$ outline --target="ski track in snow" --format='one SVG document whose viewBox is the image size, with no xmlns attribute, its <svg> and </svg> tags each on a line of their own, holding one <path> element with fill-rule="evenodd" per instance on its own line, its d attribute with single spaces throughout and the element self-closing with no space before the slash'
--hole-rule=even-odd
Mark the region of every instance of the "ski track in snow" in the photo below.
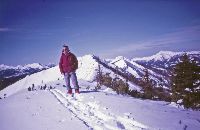
<svg viewBox="0 0 200 130">
<path fill-rule="evenodd" d="M 97 102 L 86 102 L 88 103 L 83 102 L 83 98 L 85 98 L 81 95 L 75 95 L 75 97 L 66 96 L 66 94 L 61 91 L 57 89 L 50 90 L 50 92 L 56 97 L 58 101 L 72 113 L 74 117 L 78 118 L 81 121 L 87 126 L 89 130 L 133 130 L 145 130 L 149 129 L 148 127 L 138 122 L 131 118 L 127 117 L 122 117 L 109 112 L 108 111 L 103 109 Z"/>
</svg>

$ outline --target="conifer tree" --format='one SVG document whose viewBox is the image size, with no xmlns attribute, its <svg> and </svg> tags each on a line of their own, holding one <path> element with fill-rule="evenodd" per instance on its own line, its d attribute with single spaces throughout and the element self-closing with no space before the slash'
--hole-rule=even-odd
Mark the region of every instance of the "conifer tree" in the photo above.
<svg viewBox="0 0 200 130">
<path fill-rule="evenodd" d="M 144 90 L 145 98 L 152 99 L 153 97 L 153 85 L 149 77 L 149 73 L 148 69 L 145 69 L 144 72 L 145 72 L 143 78 L 144 86 L 143 84 Z"/>
<path fill-rule="evenodd" d="M 188 54 L 184 54 L 181 58 L 181 63 L 180 61 L 177 65 L 176 63 L 172 76 L 172 100 L 177 102 L 178 100 L 182 100 L 182 104 L 186 107 L 188 108 L 189 107 L 195 108 L 199 107 L 200 109 L 200 90 L 197 88 L 200 87 L 200 66 L 198 66 L 195 60 L 191 61 L 187 55 Z"/>
</svg>

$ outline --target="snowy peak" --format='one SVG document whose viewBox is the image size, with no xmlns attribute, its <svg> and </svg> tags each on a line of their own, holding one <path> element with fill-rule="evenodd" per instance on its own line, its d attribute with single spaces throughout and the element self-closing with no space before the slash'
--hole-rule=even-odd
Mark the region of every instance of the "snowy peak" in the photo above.
<svg viewBox="0 0 200 130">
<path fill-rule="evenodd" d="M 139 79 L 141 79 L 144 75 L 145 71 L 143 70 L 148 69 L 150 75 L 150 79 L 157 85 L 155 86 L 159 86 L 161 78 L 163 81 L 162 85 L 166 88 L 170 87 L 169 86 L 170 78 L 170 70 L 179 62 L 182 55 L 186 53 L 189 57 L 191 59 L 195 59 L 199 65 L 200 63 L 200 51 L 182 52 L 162 51 L 161 51 L 156 54 L 148 57 L 138 58 L 134 58 L 131 60 L 128 59 L 122 56 L 119 56 L 109 62 L 110 66 L 113 66 L 113 68 L 117 69 L 124 73 L 130 74 Z"/>
<path fill-rule="evenodd" d="M 96 74 L 96 70 L 98 66 L 98 64 L 95 59 L 96 56 L 92 55 L 86 55 L 82 57 L 78 57 L 78 65 L 77 76 L 79 79 L 83 79 L 89 81 L 93 80 Z"/>
<path fill-rule="evenodd" d="M 113 64 L 122 69 L 128 68 L 127 67 L 127 63 L 125 62 L 129 59 L 126 59 L 126 58 L 122 56 L 119 56 L 117 57 L 109 63 L 112 64 Z"/>
<path fill-rule="evenodd" d="M 49 68 L 49 66 L 47 65 L 43 65 L 39 63 L 33 63 L 31 64 L 27 64 L 23 66 L 22 65 L 18 65 L 14 67 L 15 66 L 10 66 L 3 64 L 0 65 L 0 70 L 14 69 L 19 70 L 24 70 L 32 68 L 33 69 L 40 69 L 41 70 L 45 68 Z M 52 67 L 56 65 L 51 64 Z"/>
<path fill-rule="evenodd" d="M 165 51 L 161 51 L 156 54 L 148 57 L 138 58 L 133 58 L 132 61 L 162 61 L 167 60 L 175 56 L 180 56 L 186 53 L 186 54 L 191 55 L 200 55 L 200 51 L 183 52 L 179 52 Z"/>
<path fill-rule="evenodd" d="M 111 63 L 114 63 L 121 60 L 125 60 L 126 58 L 122 56 L 117 56 L 114 60 L 113 59 Z"/>
<path fill-rule="evenodd" d="M 12 69 L 16 67 L 5 65 L 6 64 L 1 64 L 0 66 L 0 70 Z"/>
<path fill-rule="evenodd" d="M 91 60 L 93 60 L 95 56 L 91 54 L 87 54 L 89 55 L 85 55 L 81 57 L 78 57 L 78 59 Z"/>
<path fill-rule="evenodd" d="M 35 68 L 42 69 L 47 67 L 48 66 L 44 66 L 39 63 L 35 63 L 31 64 L 28 64 L 23 67 L 26 68 L 32 68 L 37 69 Z"/>
<path fill-rule="evenodd" d="M 16 66 L 15 70 L 16 69 L 24 70 L 33 69 L 37 69 L 41 70 L 45 68 L 48 68 L 48 66 L 42 65 L 39 63 L 35 63 L 31 64 L 27 64 L 23 66 L 20 65 Z"/>
</svg>

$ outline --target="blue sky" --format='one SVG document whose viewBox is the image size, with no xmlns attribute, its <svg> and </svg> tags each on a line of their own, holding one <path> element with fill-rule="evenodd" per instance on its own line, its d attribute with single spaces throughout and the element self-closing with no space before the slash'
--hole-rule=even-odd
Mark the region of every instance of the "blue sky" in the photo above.
<svg viewBox="0 0 200 130">
<path fill-rule="evenodd" d="M 161 50 L 182 51 L 200 50 L 200 1 L 196 0 L 120 0 L 67 0 L 0 0 L 0 64 L 15 65 L 22 64 L 20 65 L 36 62 L 44 64 L 53 63 L 58 63 L 61 52 L 63 42 L 67 42 L 72 52 L 77 56 L 82 56 L 88 54 L 93 54 L 103 58 L 113 58 L 120 55 L 130 58 L 148 56 L 156 53 Z"/>
</svg>

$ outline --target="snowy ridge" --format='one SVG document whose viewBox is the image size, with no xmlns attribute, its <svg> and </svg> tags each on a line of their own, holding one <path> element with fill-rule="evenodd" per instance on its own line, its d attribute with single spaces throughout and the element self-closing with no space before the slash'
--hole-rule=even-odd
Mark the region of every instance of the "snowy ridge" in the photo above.
<svg viewBox="0 0 200 130">
<path fill-rule="evenodd" d="M 100 66 L 100 68 L 103 74 L 110 74 L 108 75 L 114 79 L 116 76 L 117 74 L 118 78 L 119 78 L 125 81 L 125 78 L 121 75 L 117 73 L 119 72 L 123 73 L 125 72 L 125 71 L 134 75 L 134 76 L 138 74 L 132 69 L 131 70 L 129 66 L 128 68 L 126 61 L 123 59 L 127 59 L 124 57 L 120 56 L 113 60 L 107 61 L 109 60 L 105 60 L 99 59 L 100 58 L 94 56 L 93 58 L 97 60 L 95 61 L 98 62 Z M 141 91 L 141 87 L 136 85 L 135 83 L 128 81 L 129 88 L 130 90 L 134 90 Z M 121 67 L 116 66 L 119 65 Z M 117 65 L 115 65 L 116 63 Z M 117 72 L 115 71 L 119 71 Z"/>
<path fill-rule="evenodd" d="M 0 70 L 11 69 L 15 69 L 15 67 L 13 66 L 9 66 L 2 64 L 0 64 Z"/>
<path fill-rule="evenodd" d="M 54 81 L 58 79 L 59 78 L 61 78 L 61 76 L 58 70 L 58 66 L 51 68 L 37 73 L 33 74 L 29 76 L 29 75 L 15 83 L 7 87 L 1 91 L 0 92 L 0 96 L 1 96 L 6 93 L 7 96 L 9 96 L 16 93 L 17 92 L 21 91 L 22 90 L 26 89 L 34 84 L 36 86 L 41 85 L 47 83 L 51 81 Z"/>
<path fill-rule="evenodd" d="M 33 63 L 31 64 L 27 64 L 23 66 L 21 65 L 17 65 L 16 67 L 12 66 L 10 66 L 2 64 L 0 66 L 0 70 L 13 69 L 23 70 L 32 68 L 35 69 L 41 69 L 39 70 L 46 68 L 48 68 L 48 66 L 44 65 L 39 64 L 41 63 Z"/>
<path fill-rule="evenodd" d="M 2 64 L 0 66 L 0 85 L 1 83 L 0 90 L 1 90 L 14 83 L 18 81 L 23 78 L 24 78 L 28 75 L 30 75 L 41 71 L 44 70 L 51 68 L 55 66 L 54 64 L 44 65 L 42 65 L 38 63 L 32 63 L 34 64 L 29 64 L 22 66 L 23 65 L 13 66 L 9 66 Z"/>
<path fill-rule="evenodd" d="M 60 73 L 59 67 L 57 66 L 31 75 L 26 77 L 11 85 L 1 91 L 0 92 L 0 96 L 1 96 L 5 93 L 9 96 L 21 90 L 26 89 L 34 84 L 37 88 L 37 86 L 46 84 L 49 82 L 53 82 L 57 80 L 62 78 L 62 76 Z M 79 65 L 78 65 L 79 67 L 76 72 L 77 76 L 77 78 L 83 80 L 92 82 L 94 80 L 97 73 L 98 66 L 98 62 L 95 60 L 93 55 L 86 55 L 82 57 L 78 57 Z M 115 74 L 110 70 L 106 68 L 102 67 L 101 68 L 104 73 L 110 73 L 112 78 Z M 129 83 L 130 89 L 138 90 L 139 91 L 141 90 L 140 87 L 133 84 Z M 19 86 L 21 87 L 16 87 Z"/>
<path fill-rule="evenodd" d="M 134 61 L 132 61 L 124 57 L 120 56 L 121 57 L 118 57 L 112 61 L 111 60 L 110 65 L 114 67 L 118 67 L 120 69 L 125 72 L 131 73 L 133 75 L 137 78 L 143 78 L 141 77 L 145 74 L 144 70 L 147 69 L 143 66 L 139 64 Z M 161 75 L 157 73 L 156 73 L 150 69 L 148 69 L 150 77 L 148 77 L 156 82 L 159 82 L 159 79 L 160 77 L 164 79 L 165 78 Z M 164 81 L 167 83 L 167 82 L 165 79 Z"/>
<path fill-rule="evenodd" d="M 44 66 L 38 63 L 34 63 L 32 64 L 28 64 L 22 67 L 22 69 L 32 68 L 36 68 L 41 69 L 46 68 L 48 66 Z"/>
<path fill-rule="evenodd" d="M 96 69 L 98 68 L 98 64 L 93 57 L 93 55 L 86 55 L 82 57 L 78 57 L 78 62 L 79 60 L 78 64 L 79 62 L 78 67 L 79 67 L 77 71 L 77 76 L 79 79 L 83 79 L 88 81 L 92 81 L 95 77 L 96 73 Z"/>
<path fill-rule="evenodd" d="M 170 72 L 174 67 L 176 64 L 180 62 L 182 56 L 186 53 L 191 60 L 194 59 L 196 60 L 198 65 L 200 65 L 200 51 L 182 52 L 163 51 L 162 51 L 160 51 L 160 52 L 152 56 L 140 58 L 133 58 L 131 61 L 143 67 L 143 69 L 148 69 L 148 71 L 150 75 L 150 79 L 152 79 L 156 84 L 156 86 L 159 86 L 159 84 L 162 84 L 163 88 L 169 89 L 170 85 Z M 141 76 L 143 75 L 141 70 L 140 72 L 138 71 L 138 74 Z M 141 74 L 139 74 L 140 73 L 141 71 Z"/>
<path fill-rule="evenodd" d="M 149 61 L 153 60 L 156 61 L 160 61 L 167 60 L 173 57 L 174 56 L 179 55 L 183 55 L 185 53 L 189 55 L 190 54 L 191 55 L 195 54 L 198 55 L 196 54 L 200 55 L 200 51 L 196 51 L 186 52 L 179 52 L 165 51 L 161 51 L 156 54 L 152 56 L 140 58 L 133 58 L 132 61 Z"/>
<path fill-rule="evenodd" d="M 168 77 L 166 77 L 167 73 L 166 66 L 165 62 L 163 63 L 164 67 L 159 67 L 157 66 L 153 63 L 149 63 L 149 65 L 147 66 L 138 63 L 138 61 L 130 60 L 122 56 L 119 56 L 112 60 L 100 60 L 104 63 L 109 67 L 109 66 L 122 72 L 131 74 L 136 77 L 136 78 L 141 79 L 145 72 L 144 71 L 147 67 L 149 72 L 150 78 L 151 79 L 158 84 L 160 83 L 160 78 L 162 78 L 163 82 L 164 88 L 168 89 Z M 0 92 L 1 96 L 4 92 L 7 93 L 7 96 L 11 95 L 19 90 L 27 88 L 33 84 L 37 86 L 41 84 L 42 81 L 44 84 L 49 82 L 54 81 L 62 77 L 62 76 L 59 71 L 59 67 L 58 66 L 42 71 L 26 77 L 18 82 L 14 84 L 13 84 L 4 90 Z M 92 82 L 94 80 L 98 70 L 98 64 L 99 64 L 94 55 L 86 55 L 82 57 L 78 57 L 79 65 L 78 64 L 79 67 L 77 71 L 77 75 L 78 79 L 80 79 Z M 156 57 L 159 59 L 158 57 L 167 58 L 177 55 L 184 54 L 184 52 L 161 51 L 155 55 L 145 59 L 152 59 Z M 115 77 L 115 73 L 108 68 L 101 66 L 101 68 L 104 74 L 109 73 L 111 77 Z M 35 64 L 30 64 L 23 67 L 22 66 L 18 66 L 18 68 L 41 68 L 42 66 L 37 63 L 33 63 Z M 129 82 L 130 89 L 140 91 L 141 87 L 138 86 Z M 197 55 L 197 57 L 200 52 L 198 51 L 193 51 L 191 52 L 187 52 L 187 54 Z M 1 66 L 0 68 L 13 68 L 5 65 L 0 65 Z M 17 86 L 23 86 L 22 88 L 18 87 L 17 88 L 17 89 L 10 90 L 10 87 L 14 88 Z M 165 75 L 162 74 L 155 71 L 155 70 L 159 70 L 163 72 Z M 167 65 L 174 64 L 174 62 L 170 63 L 170 61 Z M 142 60 L 146 58 L 144 58 L 139 59 Z M 160 62 L 157 64 L 160 65 Z M 27 82 L 28 84 L 25 83 Z"/>
</svg>

